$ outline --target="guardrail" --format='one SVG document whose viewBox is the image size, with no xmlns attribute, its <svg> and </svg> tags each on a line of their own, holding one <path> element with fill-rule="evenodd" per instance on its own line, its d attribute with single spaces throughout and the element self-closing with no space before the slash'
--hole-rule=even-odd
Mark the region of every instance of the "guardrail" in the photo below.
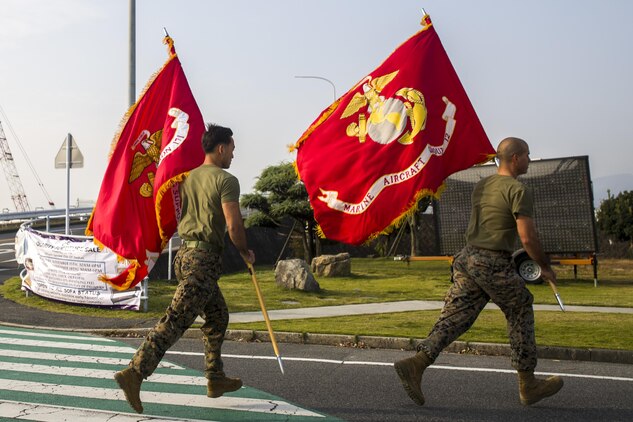
<svg viewBox="0 0 633 422">
<path fill-rule="evenodd" d="M 0 213 L 0 222 L 13 221 L 26 221 L 34 219 L 38 219 L 57 216 L 66 216 L 66 208 L 62 209 L 38 210 L 34 211 L 16 212 L 6 212 Z M 83 208 L 69 208 L 69 215 L 90 214 L 94 208 L 91 207 L 87 207 Z"/>
<path fill-rule="evenodd" d="M 0 213 L 0 231 L 17 230 L 19 226 L 25 223 L 30 223 L 34 226 L 40 227 L 45 224 L 45 231 L 50 231 L 51 219 L 61 218 L 66 216 L 66 209 L 52 209 L 50 210 L 42 210 L 10 213 L 8 212 Z M 93 209 L 91 206 L 84 208 L 70 208 L 68 214 L 70 219 L 84 221 L 88 219 Z"/>
</svg>

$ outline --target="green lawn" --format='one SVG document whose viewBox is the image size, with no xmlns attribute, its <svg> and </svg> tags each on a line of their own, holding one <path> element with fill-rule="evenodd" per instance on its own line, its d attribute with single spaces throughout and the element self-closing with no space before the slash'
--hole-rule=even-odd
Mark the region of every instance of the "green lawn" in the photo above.
<svg viewBox="0 0 633 422">
<path fill-rule="evenodd" d="M 268 310 L 276 309 L 409 300 L 442 300 L 450 284 L 449 265 L 445 262 L 409 262 L 366 258 L 353 260 L 351 277 L 317 279 L 322 289 L 317 294 L 283 289 L 276 285 L 273 271 L 268 267 L 256 267 L 256 273 Z M 597 314 L 550 312 L 536 312 L 537 342 L 541 345 L 633 350 L 633 314 Z M 633 307 L 633 260 L 605 260 L 600 262 L 598 287 L 594 287 L 592 267 L 578 266 L 578 279 L 574 280 L 572 267 L 564 266 L 555 267 L 559 280 L 558 290 L 566 305 Z M 273 328 L 277 331 L 374 335 L 420 338 L 427 334 L 440 311 L 421 311 L 380 315 L 301 320 L 273 321 Z M 115 311 L 61 304 L 35 297 L 26 298 L 19 288 L 19 278 L 12 278 L 0 287 L 0 294 L 13 301 L 54 311 L 115 318 L 159 318 L 171 299 L 176 283 L 172 281 L 159 280 L 151 281 L 148 312 L 141 315 L 131 311 Z M 250 275 L 245 271 L 223 276 L 219 282 L 231 312 L 260 310 Z M 500 311 L 484 311 L 476 323 L 461 340 L 506 343 L 505 321 Z M 557 304 L 548 284 L 529 286 L 535 298 L 535 304 Z M 243 324 L 231 324 L 230 328 L 265 330 L 264 322 Z"/>
</svg>

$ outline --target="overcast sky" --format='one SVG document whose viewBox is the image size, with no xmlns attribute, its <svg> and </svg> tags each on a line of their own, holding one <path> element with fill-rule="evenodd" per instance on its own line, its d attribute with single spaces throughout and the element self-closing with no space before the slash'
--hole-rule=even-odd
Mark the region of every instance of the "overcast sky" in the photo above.
<svg viewBox="0 0 633 422">
<path fill-rule="evenodd" d="M 168 59 L 162 40 L 164 26 L 169 31 L 205 120 L 229 126 L 235 131 L 236 157 L 230 170 L 240 179 L 243 193 L 249 192 L 264 167 L 295 159 L 286 147 L 296 141 L 318 114 L 334 100 L 334 88 L 324 80 L 298 79 L 295 75 L 313 75 L 331 80 L 339 97 L 382 62 L 399 45 L 420 29 L 422 7 L 427 11 L 494 147 L 505 136 L 518 136 L 529 141 L 533 159 L 589 155 L 592 179 L 632 173 L 633 132 L 628 125 L 633 119 L 633 24 L 633 0 L 537 0 L 533 1 L 495 0 L 480 1 L 460 0 L 339 0 L 195 1 L 137 0 L 136 89 L 139 94 L 152 74 Z M 96 199 L 107 162 L 110 143 L 128 106 L 129 26 L 129 0 L 0 0 L 0 118 L 31 208 L 48 206 L 46 199 L 24 157 L 24 150 L 58 209 L 66 206 L 66 172 L 54 168 L 54 159 L 68 132 L 72 133 L 84 157 L 84 168 L 71 170 L 71 202 Z M 0 180 L 0 207 L 15 211 L 5 179 Z"/>
</svg>

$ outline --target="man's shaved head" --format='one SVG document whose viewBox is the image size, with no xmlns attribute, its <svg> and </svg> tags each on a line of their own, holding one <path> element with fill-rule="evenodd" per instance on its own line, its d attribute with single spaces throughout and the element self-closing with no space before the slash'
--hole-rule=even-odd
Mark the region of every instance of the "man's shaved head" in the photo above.
<svg viewBox="0 0 633 422">
<path fill-rule="evenodd" d="M 519 138 L 513 137 L 509 137 L 504 139 L 499 143 L 496 154 L 500 161 L 505 162 L 509 162 L 514 154 L 520 154 L 524 152 L 529 150 L 528 144 L 523 140 Z"/>
</svg>

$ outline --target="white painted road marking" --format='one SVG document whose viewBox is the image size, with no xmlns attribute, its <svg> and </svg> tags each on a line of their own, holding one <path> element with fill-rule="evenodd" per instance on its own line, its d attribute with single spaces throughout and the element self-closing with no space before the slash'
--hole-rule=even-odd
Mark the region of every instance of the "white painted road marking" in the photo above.
<svg viewBox="0 0 633 422">
<path fill-rule="evenodd" d="M 75 336 L 61 334 L 51 333 L 32 332 L 28 332 L 17 330 L 8 330 L 0 329 L 0 334 L 13 335 L 20 335 L 30 337 L 58 339 L 83 340 L 89 341 L 100 342 L 116 343 L 116 341 L 107 338 L 92 336 L 83 336 L 79 335 Z"/>
<path fill-rule="evenodd" d="M 352 361 L 324 359 L 289 357 L 283 357 L 282 360 L 287 361 L 297 361 L 306 362 L 327 363 L 341 365 L 389 366 L 393 366 L 393 362 Z M 556 375 L 566 377 L 616 381 L 633 382 L 633 378 L 582 374 L 561 373 L 539 372 L 535 372 L 535 375 L 542 375 L 547 376 Z M 516 370 L 512 370 L 489 368 L 465 367 L 434 365 L 428 368 L 431 369 L 454 370 L 458 371 L 477 372 L 502 373 L 516 374 Z M 240 355 L 232 354 L 222 354 L 223 358 L 249 359 L 260 360 L 278 360 L 275 356 Z M 167 354 L 174 354 L 198 356 L 203 356 L 203 353 L 191 352 L 168 351 Z"/>
<path fill-rule="evenodd" d="M 71 343 L 48 341 L 25 339 L 3 337 L 1 343 L 6 344 L 25 346 L 32 346 L 46 348 L 55 348 L 88 351 L 106 352 L 125 353 L 129 353 L 135 351 L 129 347 L 113 346 L 98 344 L 93 344 Z"/>
<path fill-rule="evenodd" d="M 122 358 L 116 358 L 96 356 L 74 355 L 55 353 L 38 352 L 18 350 L 0 349 L 0 356 L 45 360 L 67 362 L 90 363 L 94 363 L 110 365 L 118 365 L 127 366 L 130 360 L 130 357 Z M 158 367 L 161 368 L 184 369 L 183 367 L 163 360 Z"/>
<path fill-rule="evenodd" d="M 27 373 L 44 374 L 52 375 L 81 377 L 99 379 L 112 379 L 115 371 L 107 369 L 75 368 L 24 363 L 0 362 L 0 370 L 9 371 L 15 371 Z M 155 373 L 147 379 L 147 382 L 151 382 L 182 385 L 201 385 L 206 386 L 206 378 L 199 376 L 171 375 L 159 374 Z"/>
</svg>

